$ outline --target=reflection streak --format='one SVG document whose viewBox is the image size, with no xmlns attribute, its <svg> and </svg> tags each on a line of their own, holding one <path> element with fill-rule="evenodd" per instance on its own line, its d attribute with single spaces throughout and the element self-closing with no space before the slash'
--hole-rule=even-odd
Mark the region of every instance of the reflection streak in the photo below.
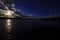
<svg viewBox="0 0 60 40">
<path fill-rule="evenodd" d="M 12 20 L 8 19 L 6 21 L 6 28 L 7 32 L 10 32 L 12 27 L 11 25 L 11 21 Z"/>
</svg>

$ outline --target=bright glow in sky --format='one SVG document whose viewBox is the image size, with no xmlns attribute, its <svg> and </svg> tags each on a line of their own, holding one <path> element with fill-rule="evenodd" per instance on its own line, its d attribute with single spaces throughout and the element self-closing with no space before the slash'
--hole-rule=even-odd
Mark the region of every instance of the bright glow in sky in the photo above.
<svg viewBox="0 0 60 40">
<path fill-rule="evenodd" d="M 9 16 L 13 16 L 11 15 L 15 12 L 8 10 L 7 10 L 5 14 L 5 15 Z"/>
</svg>

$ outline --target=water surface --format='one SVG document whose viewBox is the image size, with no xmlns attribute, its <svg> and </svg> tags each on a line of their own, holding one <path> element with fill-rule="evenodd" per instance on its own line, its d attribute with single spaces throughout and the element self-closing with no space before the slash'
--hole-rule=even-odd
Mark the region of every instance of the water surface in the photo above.
<svg viewBox="0 0 60 40">
<path fill-rule="evenodd" d="M 11 39 L 11 40 L 32 40 L 33 37 L 35 37 L 34 39 L 39 36 L 41 38 L 41 37 L 46 37 L 47 34 L 48 34 L 48 32 L 60 32 L 60 21 L 56 21 L 56 20 L 21 20 L 21 19 L 0 19 L 0 38 L 2 40 L 2 39 L 10 40 Z M 54 36 L 55 38 L 56 36 Z M 47 33 L 45 34 L 45 33 Z M 56 34 L 55 35 L 56 35 Z"/>
</svg>

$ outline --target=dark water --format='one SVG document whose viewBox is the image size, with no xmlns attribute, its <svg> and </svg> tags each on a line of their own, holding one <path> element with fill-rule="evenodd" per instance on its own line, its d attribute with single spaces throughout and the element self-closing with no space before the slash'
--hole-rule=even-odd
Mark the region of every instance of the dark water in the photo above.
<svg viewBox="0 0 60 40">
<path fill-rule="evenodd" d="M 0 19 L 0 40 L 3 40 L 1 39 L 6 40 L 26 40 L 39 39 L 45 39 L 43 38 L 47 39 L 48 36 L 50 39 L 52 39 L 50 38 L 56 39 L 56 32 L 60 32 L 60 21 L 50 20 L 27 20 L 13 19 Z M 51 35 L 51 38 L 50 37 Z M 54 37 L 55 38 L 53 38 L 53 37 Z"/>
</svg>

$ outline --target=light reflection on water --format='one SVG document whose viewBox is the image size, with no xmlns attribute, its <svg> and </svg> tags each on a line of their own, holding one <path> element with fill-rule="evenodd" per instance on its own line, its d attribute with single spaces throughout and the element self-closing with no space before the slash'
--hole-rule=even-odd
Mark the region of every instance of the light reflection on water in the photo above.
<svg viewBox="0 0 60 40">
<path fill-rule="evenodd" d="M 11 19 L 7 19 L 6 22 L 6 28 L 7 32 L 10 32 L 12 27 L 11 24 Z"/>
<path fill-rule="evenodd" d="M 7 19 L 6 22 L 6 31 L 9 32 L 10 32 L 12 27 L 11 24 L 11 19 Z"/>
<path fill-rule="evenodd" d="M 4 39 L 13 39 L 12 28 L 12 20 L 11 19 L 7 19 L 5 22 L 5 28 L 6 32 L 5 30 L 6 34 L 6 38 Z"/>
</svg>

